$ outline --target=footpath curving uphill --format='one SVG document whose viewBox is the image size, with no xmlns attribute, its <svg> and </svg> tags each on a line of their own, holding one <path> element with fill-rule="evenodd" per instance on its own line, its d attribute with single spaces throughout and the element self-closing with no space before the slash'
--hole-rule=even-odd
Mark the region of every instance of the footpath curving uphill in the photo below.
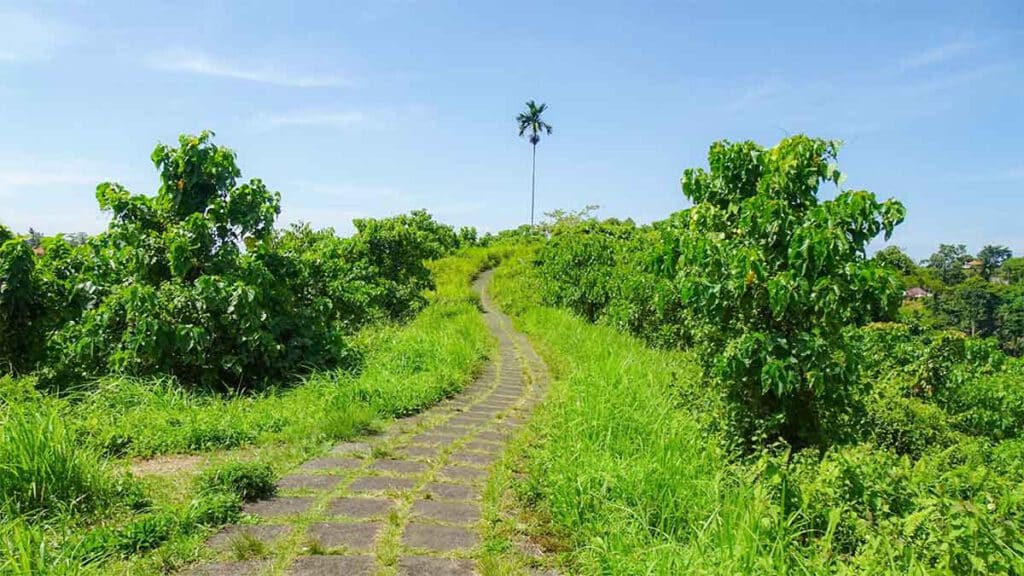
<svg viewBox="0 0 1024 576">
<path fill-rule="evenodd" d="M 298 575 L 476 575 L 481 535 L 481 495 L 492 465 L 500 456 L 506 441 L 523 423 L 544 389 L 546 368 L 525 337 L 514 331 L 508 318 L 497 310 L 485 292 L 491 273 L 486 272 L 476 281 L 487 325 L 499 343 L 497 357 L 490 360 L 480 376 L 456 396 L 420 414 L 394 422 L 385 433 L 362 442 L 348 442 L 335 446 L 329 455 L 307 462 L 280 480 L 277 497 L 252 503 L 245 508 L 253 522 L 226 527 L 207 542 L 217 560 L 195 566 L 189 574 L 222 576 L 279 574 Z"/>
</svg>

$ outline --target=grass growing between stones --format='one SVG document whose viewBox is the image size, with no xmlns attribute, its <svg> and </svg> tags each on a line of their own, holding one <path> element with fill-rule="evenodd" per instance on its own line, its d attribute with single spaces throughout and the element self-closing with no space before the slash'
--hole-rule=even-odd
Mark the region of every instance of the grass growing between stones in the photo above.
<svg viewBox="0 0 1024 576">
<path fill-rule="evenodd" d="M 131 458 L 178 453 L 209 453 L 204 465 L 238 460 L 269 462 L 277 475 L 342 439 L 374 430 L 383 419 L 412 414 L 455 392 L 470 380 L 494 346 L 478 311 L 478 300 L 469 283 L 476 273 L 493 262 L 494 252 L 476 249 L 431 264 L 437 288 L 428 294 L 429 305 L 408 324 L 373 327 L 360 334 L 358 345 L 365 358 L 358 372 L 312 373 L 299 384 L 254 395 L 216 395 L 185 391 L 163 382 L 109 378 L 78 393 L 56 398 L 35 391 L 30 380 L 0 380 L 1 454 L 5 454 L 0 480 L 0 574 L 163 573 L 197 559 L 204 536 L 214 527 L 230 519 L 231 514 L 209 509 L 225 504 L 209 491 L 199 491 L 190 479 L 197 471 L 191 467 L 123 480 Z"/>
</svg>

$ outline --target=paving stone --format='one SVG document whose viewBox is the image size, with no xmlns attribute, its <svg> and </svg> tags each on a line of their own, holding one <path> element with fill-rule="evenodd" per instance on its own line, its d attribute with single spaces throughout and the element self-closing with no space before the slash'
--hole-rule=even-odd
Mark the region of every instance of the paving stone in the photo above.
<svg viewBox="0 0 1024 576">
<path fill-rule="evenodd" d="M 342 478 L 335 476 L 319 475 L 291 474 L 281 478 L 277 484 L 279 488 L 284 489 L 300 490 L 323 491 L 327 491 L 336 487 Z"/>
<path fill-rule="evenodd" d="M 399 559 L 398 568 L 398 576 L 472 576 L 476 574 L 473 561 L 460 559 L 453 559 L 418 556 L 407 556 Z"/>
<path fill-rule="evenodd" d="M 310 538 L 326 548 L 343 548 L 357 550 L 368 550 L 372 548 L 381 525 L 375 522 L 360 522 L 356 523 L 315 523 L 309 527 L 308 534 Z"/>
<path fill-rule="evenodd" d="M 363 442 L 342 442 L 332 448 L 331 453 L 338 455 L 366 455 L 370 453 L 372 449 L 369 443 Z"/>
<path fill-rule="evenodd" d="M 432 482 L 427 484 L 424 488 L 425 494 L 434 499 L 463 500 L 470 500 L 479 498 L 480 494 L 479 490 L 471 486 L 460 484 L 456 484 L 441 482 Z"/>
<path fill-rule="evenodd" d="M 364 462 L 363 460 L 350 458 L 332 457 L 322 457 L 305 463 L 301 467 L 302 470 L 311 471 L 325 471 L 348 470 L 359 468 Z"/>
<path fill-rule="evenodd" d="M 413 437 L 410 442 L 427 445 L 448 445 L 461 438 L 461 435 L 453 434 L 422 433 Z"/>
<path fill-rule="evenodd" d="M 364 519 L 378 516 L 382 516 L 391 509 L 393 502 L 387 499 L 358 497 L 346 497 L 333 500 L 328 507 L 328 514 L 334 516 L 344 516 L 354 518 Z"/>
<path fill-rule="evenodd" d="M 486 467 L 491 465 L 498 457 L 498 453 L 484 453 L 460 452 L 452 455 L 450 460 L 462 464 L 467 464 Z"/>
<path fill-rule="evenodd" d="M 470 549 L 476 546 L 479 540 L 477 535 L 474 531 L 464 528 L 411 522 L 406 528 L 402 540 L 403 544 L 412 548 L 418 548 L 441 552 L 447 552 Z"/>
<path fill-rule="evenodd" d="M 430 500 L 420 500 L 413 503 L 412 514 L 436 521 L 457 524 L 472 524 L 478 522 L 481 517 L 480 505 L 474 502 L 439 501 Z"/>
<path fill-rule="evenodd" d="M 286 573 L 291 576 L 371 576 L 377 573 L 375 559 L 370 556 L 338 556 L 316 555 L 300 557 L 295 560 Z"/>
<path fill-rule="evenodd" d="M 362 477 L 357 479 L 348 487 L 355 492 L 365 492 L 394 490 L 396 491 L 412 489 L 416 484 L 417 480 L 410 478 L 386 477 Z"/>
<path fill-rule="evenodd" d="M 409 446 L 400 450 L 400 452 L 406 456 L 411 458 L 428 459 L 437 457 L 441 450 L 441 446 Z"/>
<path fill-rule="evenodd" d="M 426 464 L 419 462 L 406 460 L 382 459 L 374 462 L 371 467 L 374 470 L 398 474 L 416 474 L 424 472 L 428 468 Z"/>
<path fill-rule="evenodd" d="M 506 432 L 500 432 L 491 430 L 489 431 L 484 431 L 476 435 L 476 439 L 480 440 L 498 442 L 503 442 L 507 439 L 508 435 Z"/>
<path fill-rule="evenodd" d="M 500 444 L 489 441 L 479 440 L 475 440 L 465 443 L 463 446 L 464 449 L 486 452 L 491 452 L 502 447 Z"/>
<path fill-rule="evenodd" d="M 476 408 L 492 411 L 499 412 L 504 411 L 515 404 L 511 402 L 504 403 L 506 402 L 489 402 L 485 403 L 477 404 Z"/>
<path fill-rule="evenodd" d="M 440 472 L 441 476 L 448 479 L 466 481 L 475 481 L 483 479 L 488 476 L 488 472 L 482 469 L 456 465 L 449 465 L 442 468 Z"/>
<path fill-rule="evenodd" d="M 222 551 L 229 550 L 234 541 L 244 538 L 249 538 L 257 540 L 266 546 L 270 546 L 284 537 L 291 532 L 291 527 L 286 525 L 230 525 L 221 530 L 207 540 L 207 546 L 215 550 Z"/>
<path fill-rule="evenodd" d="M 275 497 L 271 499 L 248 503 L 243 508 L 243 512 L 269 518 L 296 515 L 301 514 L 308 510 L 313 503 L 313 498 L 297 497 Z"/>
<path fill-rule="evenodd" d="M 473 426 L 481 425 L 489 421 L 491 418 L 475 415 L 467 415 L 463 415 L 457 416 L 451 419 L 448 423 L 458 425 L 463 424 Z"/>
<path fill-rule="evenodd" d="M 185 573 L 189 576 L 256 576 L 265 573 L 270 566 L 270 562 L 265 560 L 244 560 L 246 561 L 222 562 L 212 562 L 199 564 Z"/>
</svg>

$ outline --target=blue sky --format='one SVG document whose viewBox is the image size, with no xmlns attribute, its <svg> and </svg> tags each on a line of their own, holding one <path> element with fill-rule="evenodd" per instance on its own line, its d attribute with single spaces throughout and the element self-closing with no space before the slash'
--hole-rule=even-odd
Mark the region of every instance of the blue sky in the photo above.
<svg viewBox="0 0 1024 576">
<path fill-rule="evenodd" d="M 547 102 L 554 131 L 538 148 L 538 211 L 600 204 L 602 215 L 653 221 L 687 205 L 678 185 L 683 168 L 704 165 L 708 144 L 717 139 L 753 139 L 766 145 L 798 132 L 846 141 L 840 160 L 849 186 L 904 200 L 910 214 L 893 241 L 923 258 L 940 242 L 1005 244 L 1024 252 L 1024 2 L 899 2 L 840 0 L 832 2 L 441 2 L 402 0 L 300 3 L 259 7 L 253 2 L 0 2 L 0 222 L 23 231 L 30 225 L 47 232 L 103 229 L 104 219 L 95 206 L 94 187 L 101 180 L 118 180 L 136 192 L 155 193 L 157 176 L 148 159 L 154 143 L 206 128 L 217 131 L 217 141 L 236 150 L 245 177 L 260 177 L 283 195 L 284 221 L 304 220 L 348 233 L 351 218 L 426 208 L 445 221 L 494 231 L 529 220 L 530 145 L 516 137 L 514 117 L 528 98 Z"/>
</svg>

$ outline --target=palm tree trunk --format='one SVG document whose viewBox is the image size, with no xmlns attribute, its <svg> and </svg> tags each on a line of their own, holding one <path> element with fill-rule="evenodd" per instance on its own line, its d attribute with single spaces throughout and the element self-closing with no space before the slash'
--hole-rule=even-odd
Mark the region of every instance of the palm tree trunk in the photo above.
<svg viewBox="0 0 1024 576">
<path fill-rule="evenodd" d="M 535 226 L 534 225 L 534 218 L 535 196 L 535 182 L 536 160 L 536 145 L 534 142 L 533 147 L 533 162 L 532 167 L 531 190 L 531 227 Z"/>
</svg>

